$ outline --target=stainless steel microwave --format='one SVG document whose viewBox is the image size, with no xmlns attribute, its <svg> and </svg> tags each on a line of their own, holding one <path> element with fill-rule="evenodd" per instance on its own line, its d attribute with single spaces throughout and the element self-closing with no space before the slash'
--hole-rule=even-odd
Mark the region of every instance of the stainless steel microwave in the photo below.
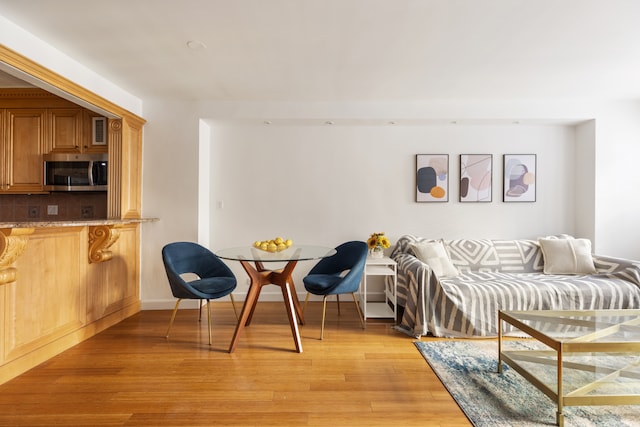
<svg viewBox="0 0 640 427">
<path fill-rule="evenodd" d="M 44 156 L 44 167 L 45 191 L 107 191 L 108 161 L 108 154 L 104 153 L 80 154 L 53 153 Z"/>
</svg>

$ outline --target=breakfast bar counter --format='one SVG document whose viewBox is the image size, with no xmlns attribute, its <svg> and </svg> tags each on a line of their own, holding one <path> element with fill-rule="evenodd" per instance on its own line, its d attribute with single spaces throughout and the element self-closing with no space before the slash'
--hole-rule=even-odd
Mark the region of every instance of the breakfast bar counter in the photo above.
<svg viewBox="0 0 640 427">
<path fill-rule="evenodd" d="M 114 225 L 149 222 L 157 221 L 157 218 L 134 218 L 130 219 L 102 219 L 80 220 L 52 221 L 26 221 L 0 222 L 0 229 L 19 228 L 31 228 L 54 227 L 68 227 L 87 226 Z"/>
<path fill-rule="evenodd" d="M 142 223 L 156 221 L 156 219 L 105 219 L 103 220 L 31 222 L 0 222 L 0 344 L 0 383 L 5 382 L 65 350 L 140 311 L 140 229 Z"/>
</svg>

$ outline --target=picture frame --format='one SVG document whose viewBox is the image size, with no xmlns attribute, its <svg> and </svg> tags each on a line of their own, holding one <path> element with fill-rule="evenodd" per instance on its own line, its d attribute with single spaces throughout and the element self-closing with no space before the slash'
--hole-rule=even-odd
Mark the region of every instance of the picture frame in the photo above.
<svg viewBox="0 0 640 427">
<path fill-rule="evenodd" d="M 536 154 L 503 154 L 503 202 L 535 202 L 537 190 L 537 158 Z"/>
<path fill-rule="evenodd" d="M 449 154 L 416 154 L 416 180 L 415 184 L 416 198 L 416 202 L 449 202 Z"/>
<path fill-rule="evenodd" d="M 492 202 L 493 155 L 489 154 L 460 154 L 460 178 L 459 183 L 460 187 L 459 202 L 473 202 L 477 203 Z"/>
</svg>

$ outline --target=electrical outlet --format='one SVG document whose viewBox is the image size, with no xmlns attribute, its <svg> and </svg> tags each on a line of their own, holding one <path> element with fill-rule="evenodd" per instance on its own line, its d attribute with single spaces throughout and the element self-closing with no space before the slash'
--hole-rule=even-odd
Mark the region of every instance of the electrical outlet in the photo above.
<svg viewBox="0 0 640 427">
<path fill-rule="evenodd" d="M 81 218 L 85 219 L 92 218 L 93 218 L 94 214 L 93 211 L 93 206 L 82 206 L 81 209 Z"/>
<path fill-rule="evenodd" d="M 38 206 L 29 206 L 28 209 L 28 218 L 39 218 L 40 216 L 40 207 Z"/>
<path fill-rule="evenodd" d="M 47 208 L 47 215 L 58 215 L 58 205 L 48 205 Z"/>
</svg>

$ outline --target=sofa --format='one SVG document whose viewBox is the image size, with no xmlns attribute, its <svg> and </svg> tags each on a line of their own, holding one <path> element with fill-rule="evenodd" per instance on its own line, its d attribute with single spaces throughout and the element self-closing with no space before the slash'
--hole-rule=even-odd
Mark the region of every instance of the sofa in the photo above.
<svg viewBox="0 0 640 427">
<path fill-rule="evenodd" d="M 640 309 L 640 262 L 591 254 L 591 241 L 564 235 L 532 240 L 500 240 L 478 239 L 436 240 L 404 234 L 397 242 L 390 255 L 397 263 L 397 328 L 416 338 L 428 335 L 440 337 L 497 337 L 497 310 L 576 310 L 599 309 Z M 502 331 L 507 335 L 522 336 L 522 333 L 508 327 Z"/>
</svg>

